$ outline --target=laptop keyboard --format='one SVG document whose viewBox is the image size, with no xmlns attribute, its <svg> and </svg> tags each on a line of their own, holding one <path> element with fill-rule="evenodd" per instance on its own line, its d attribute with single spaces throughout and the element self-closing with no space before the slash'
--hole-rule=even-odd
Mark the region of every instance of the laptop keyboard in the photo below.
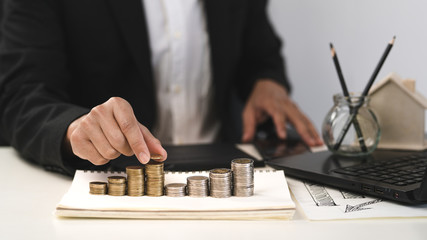
<svg viewBox="0 0 427 240">
<path fill-rule="evenodd" d="M 341 168 L 333 170 L 335 172 L 341 174 L 377 181 L 398 186 L 404 186 L 422 182 L 427 165 L 427 156 L 420 154 L 416 154 L 412 155 L 389 160 L 377 161 L 370 163 L 366 163 L 349 167 Z"/>
</svg>

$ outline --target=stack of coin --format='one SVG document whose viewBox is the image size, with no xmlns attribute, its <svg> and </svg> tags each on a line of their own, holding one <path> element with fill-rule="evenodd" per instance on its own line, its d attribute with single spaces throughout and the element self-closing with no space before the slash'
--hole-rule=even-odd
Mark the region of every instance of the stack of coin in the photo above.
<svg viewBox="0 0 427 240">
<path fill-rule="evenodd" d="M 117 196 L 121 196 L 125 195 L 126 191 L 126 178 L 122 176 L 111 176 L 109 177 L 108 178 L 108 195 Z"/>
<path fill-rule="evenodd" d="M 149 196 L 161 196 L 163 195 L 164 183 L 164 166 L 163 162 L 159 162 L 151 161 L 145 165 L 146 181 L 146 194 Z"/>
<path fill-rule="evenodd" d="M 140 196 L 144 195 L 144 182 L 143 166 L 128 166 L 127 168 L 126 166 L 127 179 L 128 195 L 131 196 Z"/>
<path fill-rule="evenodd" d="M 233 195 L 240 197 L 248 197 L 254 195 L 254 162 L 252 159 L 244 158 L 240 158 L 232 160 L 231 164 L 231 168 L 233 175 Z"/>
<path fill-rule="evenodd" d="M 107 192 L 107 183 L 105 182 L 100 182 L 94 181 L 96 182 L 90 182 L 89 184 L 90 190 L 90 194 L 99 195 L 105 195 Z"/>
<path fill-rule="evenodd" d="M 220 168 L 216 169 L 214 169 L 210 171 L 209 175 L 210 181 L 210 193 L 211 197 L 220 198 L 226 198 L 231 196 L 232 173 L 230 169 Z"/>
<path fill-rule="evenodd" d="M 165 195 L 171 197 L 184 197 L 186 194 L 186 184 L 182 183 L 170 183 L 165 186 Z"/>
<path fill-rule="evenodd" d="M 208 177 L 204 176 L 191 176 L 187 178 L 187 187 L 188 195 L 191 197 L 207 197 L 209 194 L 208 181 Z"/>
</svg>

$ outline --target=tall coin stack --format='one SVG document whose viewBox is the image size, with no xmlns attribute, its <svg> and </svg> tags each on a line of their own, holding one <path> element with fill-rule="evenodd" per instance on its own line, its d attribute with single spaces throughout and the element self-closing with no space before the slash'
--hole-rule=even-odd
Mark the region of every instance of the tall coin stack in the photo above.
<svg viewBox="0 0 427 240">
<path fill-rule="evenodd" d="M 105 182 L 100 182 L 96 181 L 94 182 L 90 182 L 89 184 L 90 190 L 90 194 L 99 195 L 105 195 L 107 192 L 107 183 Z"/>
<path fill-rule="evenodd" d="M 191 197 L 207 197 L 209 194 L 209 184 L 208 177 L 204 176 L 191 176 L 187 178 L 187 187 L 188 195 Z"/>
<path fill-rule="evenodd" d="M 143 196 L 144 194 L 144 180 L 143 167 L 141 166 L 127 166 L 126 169 L 127 176 L 128 194 L 130 196 Z"/>
<path fill-rule="evenodd" d="M 146 183 L 146 194 L 149 196 L 161 196 L 163 195 L 164 183 L 164 166 L 163 162 L 159 162 L 151 161 L 145 165 Z"/>
<path fill-rule="evenodd" d="M 231 161 L 231 168 L 233 175 L 233 195 L 239 197 L 246 197 L 253 196 L 254 192 L 254 162 L 252 159 L 244 158 L 238 158 Z"/>
<path fill-rule="evenodd" d="M 117 196 L 121 196 L 125 195 L 126 191 L 126 178 L 122 176 L 111 176 L 109 177 L 108 178 L 108 195 Z"/>
<path fill-rule="evenodd" d="M 211 197 L 220 198 L 226 198 L 231 197 L 231 189 L 232 177 L 232 173 L 230 169 L 220 168 L 216 169 L 214 169 L 210 171 L 209 175 L 210 181 L 210 193 Z"/>
<path fill-rule="evenodd" d="M 165 186 L 165 195 L 171 197 L 184 197 L 186 194 L 186 184 L 182 183 L 170 183 Z"/>
</svg>

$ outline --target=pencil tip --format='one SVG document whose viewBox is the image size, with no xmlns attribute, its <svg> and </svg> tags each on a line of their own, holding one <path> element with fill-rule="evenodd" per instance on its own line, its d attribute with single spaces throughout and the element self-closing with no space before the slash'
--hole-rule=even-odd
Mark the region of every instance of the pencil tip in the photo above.
<svg viewBox="0 0 427 240">
<path fill-rule="evenodd" d="M 394 42 L 396 38 L 396 36 L 393 36 L 393 38 L 390 43 L 390 44 L 394 44 Z"/>
<path fill-rule="evenodd" d="M 330 43 L 330 48 L 332 57 L 335 57 L 335 50 L 332 43 Z"/>
</svg>

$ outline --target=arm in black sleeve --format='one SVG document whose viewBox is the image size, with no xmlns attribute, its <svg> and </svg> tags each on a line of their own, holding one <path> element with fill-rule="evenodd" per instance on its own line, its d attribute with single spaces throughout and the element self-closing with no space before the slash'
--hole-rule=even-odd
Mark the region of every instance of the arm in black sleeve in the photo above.
<svg viewBox="0 0 427 240">
<path fill-rule="evenodd" d="M 61 21 L 58 5 L 60 1 L 50 0 L 37 1 L 31 0 L 7 0 L 4 6 L 4 14 L 2 26 L 2 38 L 0 46 L 0 130 L 6 140 L 26 158 L 39 164 L 50 170 L 57 171 L 67 174 L 72 174 L 74 169 L 80 165 L 86 165 L 87 161 L 76 159 L 67 162 L 62 151 L 63 141 L 68 125 L 75 119 L 89 111 L 90 110 L 70 104 L 67 94 L 67 85 L 72 84 L 70 76 L 67 71 L 64 47 L 64 38 L 61 28 Z"/>
</svg>

